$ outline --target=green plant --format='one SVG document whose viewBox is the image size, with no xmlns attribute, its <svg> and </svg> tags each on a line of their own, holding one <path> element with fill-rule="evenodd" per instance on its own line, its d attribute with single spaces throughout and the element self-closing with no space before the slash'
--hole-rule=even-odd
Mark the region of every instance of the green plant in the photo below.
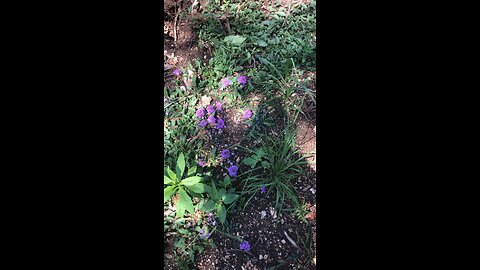
<svg viewBox="0 0 480 270">
<path fill-rule="evenodd" d="M 297 177 L 302 173 L 300 166 L 307 162 L 300 156 L 295 148 L 295 140 L 296 132 L 291 126 L 287 126 L 282 139 L 280 140 L 264 136 L 261 147 L 254 150 L 250 150 L 243 148 L 252 154 L 243 160 L 244 164 L 251 166 L 252 170 L 246 172 L 241 175 L 249 175 L 241 181 L 244 183 L 243 192 L 252 195 L 245 205 L 246 206 L 250 200 L 258 191 L 260 187 L 264 186 L 268 188 L 268 192 L 275 190 L 276 194 L 275 209 L 281 209 L 286 197 L 291 200 L 294 206 L 299 206 L 298 198 L 292 185 L 291 181 Z"/>
<path fill-rule="evenodd" d="M 201 209 L 205 212 L 215 211 L 215 212 L 219 218 L 221 223 L 224 224 L 226 219 L 227 210 L 225 205 L 231 204 L 238 199 L 239 195 L 238 194 L 228 193 L 225 188 L 220 188 L 218 191 L 214 183 L 212 183 L 212 186 L 208 193 L 210 198 L 206 200 Z M 226 176 L 223 182 L 223 185 L 226 186 L 225 182 L 230 180 L 230 177 Z"/>
<path fill-rule="evenodd" d="M 174 195 L 178 193 L 178 200 L 176 203 L 176 217 L 183 217 L 186 209 L 190 214 L 194 214 L 194 207 L 191 198 L 189 194 L 196 197 L 200 197 L 199 194 L 207 192 L 210 188 L 207 184 L 201 183 L 203 177 L 195 176 L 197 167 L 195 166 L 190 167 L 186 173 L 187 178 L 183 178 L 185 171 L 185 161 L 184 154 L 180 153 L 175 166 L 176 174 L 167 166 L 164 178 L 164 184 L 168 186 L 164 190 L 164 204 Z"/>
</svg>

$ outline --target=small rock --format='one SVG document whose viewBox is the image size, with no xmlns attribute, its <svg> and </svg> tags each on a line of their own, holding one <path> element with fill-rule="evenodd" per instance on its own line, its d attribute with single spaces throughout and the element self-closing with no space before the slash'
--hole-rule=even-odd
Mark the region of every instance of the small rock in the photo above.
<svg viewBox="0 0 480 270">
<path fill-rule="evenodd" d="M 284 244 L 286 244 L 286 241 L 283 239 L 280 241 Z"/>
<path fill-rule="evenodd" d="M 314 193 L 316 192 L 314 188 L 311 188 L 310 190 L 312 194 L 316 194 Z"/>
<path fill-rule="evenodd" d="M 263 258 L 263 256 L 261 255 L 259 255 L 259 260 L 262 260 Z"/>
<path fill-rule="evenodd" d="M 267 214 L 266 211 L 261 211 L 261 219 L 264 219 Z"/>
</svg>

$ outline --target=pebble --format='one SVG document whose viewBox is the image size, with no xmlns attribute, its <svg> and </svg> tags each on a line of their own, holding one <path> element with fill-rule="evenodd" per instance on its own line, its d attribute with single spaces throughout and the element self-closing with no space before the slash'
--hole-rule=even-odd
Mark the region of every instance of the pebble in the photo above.
<svg viewBox="0 0 480 270">
<path fill-rule="evenodd" d="M 314 193 L 316 192 L 314 188 L 311 188 L 310 190 L 312 194 L 316 194 Z"/>
<path fill-rule="evenodd" d="M 259 255 L 259 260 L 262 260 L 263 258 L 263 256 L 261 255 Z"/>
<path fill-rule="evenodd" d="M 266 211 L 261 211 L 261 219 L 264 219 L 267 214 Z"/>
<path fill-rule="evenodd" d="M 286 241 L 283 239 L 280 241 L 284 244 L 286 244 Z"/>
</svg>

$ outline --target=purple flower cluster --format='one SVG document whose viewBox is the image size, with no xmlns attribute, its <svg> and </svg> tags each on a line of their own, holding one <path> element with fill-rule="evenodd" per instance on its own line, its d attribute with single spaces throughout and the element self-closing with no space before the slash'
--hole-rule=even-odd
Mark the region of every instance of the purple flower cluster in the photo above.
<svg viewBox="0 0 480 270">
<path fill-rule="evenodd" d="M 260 189 L 261 193 L 265 193 L 266 191 L 266 187 L 263 185 Z"/>
<path fill-rule="evenodd" d="M 202 159 L 204 158 L 198 158 L 198 164 L 200 167 L 204 167 L 206 164 L 206 162 Z"/>
<path fill-rule="evenodd" d="M 249 242 L 247 241 L 242 241 L 244 242 L 240 243 L 240 250 L 245 251 L 243 252 L 247 252 L 249 251 L 251 247 Z"/>
<path fill-rule="evenodd" d="M 209 125 L 214 128 L 217 129 L 222 129 L 225 127 L 225 123 L 223 119 L 218 116 L 218 114 L 216 118 L 216 113 L 218 113 L 222 111 L 222 103 L 218 101 L 215 105 L 216 106 L 208 105 L 206 109 L 202 107 L 197 109 L 196 113 L 195 113 L 197 118 L 202 120 L 198 123 L 199 128 L 200 127 L 206 127 Z"/>
<path fill-rule="evenodd" d="M 174 74 L 172 75 L 179 76 L 182 74 L 182 71 L 179 69 L 175 69 L 175 71 L 174 69 L 172 73 Z"/>
<path fill-rule="evenodd" d="M 254 114 L 253 113 L 251 110 L 248 109 L 244 111 L 243 114 L 243 118 L 246 119 L 252 118 L 250 117 Z"/>
<path fill-rule="evenodd" d="M 229 158 L 230 156 L 230 151 L 227 149 L 223 149 L 225 150 L 222 150 L 220 154 L 223 160 L 225 160 Z"/>
<path fill-rule="evenodd" d="M 216 223 L 214 214 L 211 212 L 208 214 L 208 218 L 207 220 L 212 226 L 216 226 Z"/>
<path fill-rule="evenodd" d="M 230 176 L 232 177 L 236 177 L 238 169 L 238 167 L 234 165 L 233 165 L 229 167 L 228 171 Z"/>
<path fill-rule="evenodd" d="M 231 82 L 228 78 L 223 78 L 221 81 L 223 89 L 224 88 L 228 87 L 231 83 Z"/>
<path fill-rule="evenodd" d="M 239 76 L 237 79 L 238 82 L 243 86 L 245 86 L 247 83 L 247 77 L 245 76 Z"/>
</svg>

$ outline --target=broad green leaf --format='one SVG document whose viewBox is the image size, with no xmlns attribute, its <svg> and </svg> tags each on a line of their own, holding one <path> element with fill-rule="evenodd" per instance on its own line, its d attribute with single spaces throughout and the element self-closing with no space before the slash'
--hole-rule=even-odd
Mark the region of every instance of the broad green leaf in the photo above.
<svg viewBox="0 0 480 270">
<path fill-rule="evenodd" d="M 212 198 L 214 201 L 218 201 L 220 199 L 218 195 L 218 192 L 214 183 L 212 181 L 212 185 L 211 192 Z"/>
<path fill-rule="evenodd" d="M 192 166 L 194 167 L 190 167 L 187 173 L 187 176 L 191 176 L 195 174 L 197 169 L 197 166 Z"/>
<path fill-rule="evenodd" d="M 218 195 L 221 200 L 223 200 L 225 196 L 226 192 L 226 190 L 222 188 L 222 189 L 219 190 Z"/>
<path fill-rule="evenodd" d="M 194 177 L 189 177 L 181 181 L 181 184 L 186 186 L 190 186 L 198 183 L 202 180 L 202 177 L 196 176 L 192 176 Z"/>
<path fill-rule="evenodd" d="M 209 200 L 203 205 L 202 210 L 205 212 L 211 212 L 215 207 L 215 202 L 213 200 Z"/>
<path fill-rule="evenodd" d="M 270 163 L 267 161 L 262 161 L 261 164 L 265 169 L 266 167 L 266 169 L 270 167 Z"/>
<path fill-rule="evenodd" d="M 164 184 L 168 184 L 173 182 L 169 177 L 164 175 Z"/>
<path fill-rule="evenodd" d="M 224 42 L 226 42 L 235 45 L 239 45 L 245 41 L 246 39 L 246 37 L 244 37 L 236 35 L 232 35 L 224 38 Z"/>
<path fill-rule="evenodd" d="M 244 159 L 243 163 L 252 167 L 254 167 L 256 165 L 257 161 L 252 158 L 248 157 L 249 158 Z"/>
<path fill-rule="evenodd" d="M 177 178 L 174 172 L 168 167 L 167 168 L 167 173 L 170 179 L 173 179 L 171 180 L 176 181 L 177 179 Z"/>
<path fill-rule="evenodd" d="M 174 186 L 168 186 L 168 187 L 164 189 L 164 203 L 166 203 L 170 198 L 174 193 L 175 195 L 176 189 L 176 187 Z"/>
<path fill-rule="evenodd" d="M 226 217 L 226 209 L 224 205 L 222 204 L 217 204 L 216 209 L 217 214 L 220 220 L 220 221 L 222 224 L 225 223 Z"/>
<path fill-rule="evenodd" d="M 226 194 L 224 200 L 223 198 L 223 202 L 226 204 L 229 204 L 235 201 L 239 196 L 240 195 L 234 194 Z"/>
<path fill-rule="evenodd" d="M 230 176 L 227 175 L 224 179 L 224 180 L 223 182 L 225 187 L 229 186 L 231 184 L 231 180 Z"/>
<path fill-rule="evenodd" d="M 193 213 L 194 213 L 194 209 L 192 201 L 190 197 L 185 191 L 183 188 L 180 188 L 179 191 L 179 199 L 176 206 L 187 210 L 188 212 Z"/>
<path fill-rule="evenodd" d="M 206 184 L 200 183 L 195 183 L 197 184 L 189 185 L 187 188 L 192 191 L 196 193 L 203 193 L 207 191 L 208 189 Z"/>
<path fill-rule="evenodd" d="M 256 150 L 255 153 L 257 155 L 258 159 L 260 159 L 265 156 L 265 153 L 263 149 L 261 148 L 260 148 Z"/>
<path fill-rule="evenodd" d="M 179 157 L 178 157 L 175 169 L 176 169 L 176 174 L 178 179 L 181 179 L 185 168 L 185 158 L 183 153 L 180 153 Z"/>
</svg>

